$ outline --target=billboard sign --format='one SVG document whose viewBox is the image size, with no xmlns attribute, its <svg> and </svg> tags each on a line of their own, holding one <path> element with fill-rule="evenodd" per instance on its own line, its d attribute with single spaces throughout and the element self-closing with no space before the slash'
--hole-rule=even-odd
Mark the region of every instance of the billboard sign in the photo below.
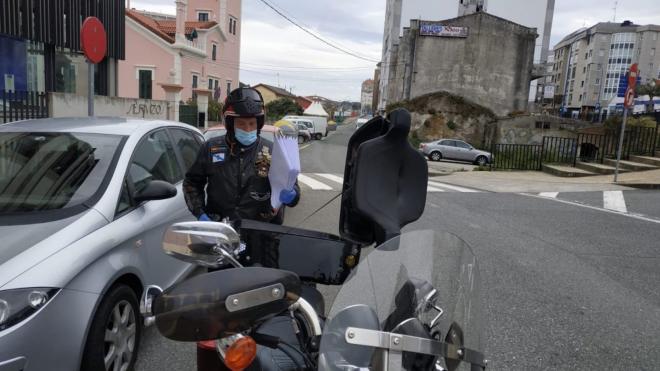
<svg viewBox="0 0 660 371">
<path fill-rule="evenodd" d="M 434 22 L 421 22 L 420 27 L 420 35 L 423 36 L 455 37 L 468 38 L 468 27 L 444 25 L 440 23 Z"/>
</svg>

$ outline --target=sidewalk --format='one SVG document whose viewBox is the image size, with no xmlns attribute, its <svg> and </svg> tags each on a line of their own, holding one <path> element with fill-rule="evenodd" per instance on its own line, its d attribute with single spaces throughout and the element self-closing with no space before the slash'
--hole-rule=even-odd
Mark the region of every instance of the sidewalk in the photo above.
<svg viewBox="0 0 660 371">
<path fill-rule="evenodd" d="M 538 171 L 481 171 L 459 172 L 435 178 L 436 181 L 472 188 L 496 192 L 531 192 L 535 193 L 542 192 L 568 192 L 614 190 L 630 190 L 636 188 L 655 188 L 660 189 L 660 170 L 656 170 L 619 174 L 619 184 L 613 184 L 613 175 L 604 175 L 574 178 L 561 178 Z M 429 167 L 429 176 L 434 177 Z"/>
<path fill-rule="evenodd" d="M 427 160 L 428 168 L 430 177 L 448 175 L 457 172 L 471 172 L 476 166 L 468 163 L 460 162 L 441 161 L 437 162 Z"/>
</svg>

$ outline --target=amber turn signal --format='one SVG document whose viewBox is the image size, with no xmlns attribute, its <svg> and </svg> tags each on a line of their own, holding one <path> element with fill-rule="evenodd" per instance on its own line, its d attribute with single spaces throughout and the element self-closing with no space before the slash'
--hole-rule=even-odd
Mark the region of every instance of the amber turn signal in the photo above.
<svg viewBox="0 0 660 371">
<path fill-rule="evenodd" d="M 250 336 L 244 336 L 239 338 L 226 349 L 224 356 L 224 362 L 227 367 L 233 371 L 245 370 L 254 360 L 256 356 L 257 346 L 255 341 Z"/>
</svg>

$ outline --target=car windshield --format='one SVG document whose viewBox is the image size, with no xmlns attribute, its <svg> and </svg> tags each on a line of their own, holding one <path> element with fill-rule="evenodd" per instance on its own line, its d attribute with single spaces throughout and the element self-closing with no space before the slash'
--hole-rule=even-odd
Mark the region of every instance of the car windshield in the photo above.
<svg viewBox="0 0 660 371">
<path fill-rule="evenodd" d="M 111 166 L 112 160 L 120 145 L 122 136 L 111 135 L 74 133 L 23 132 L 2 132 L 0 136 L 0 213 L 26 212 L 63 209 L 82 204 L 93 196 L 99 189 L 107 174 L 112 171 Z"/>
</svg>

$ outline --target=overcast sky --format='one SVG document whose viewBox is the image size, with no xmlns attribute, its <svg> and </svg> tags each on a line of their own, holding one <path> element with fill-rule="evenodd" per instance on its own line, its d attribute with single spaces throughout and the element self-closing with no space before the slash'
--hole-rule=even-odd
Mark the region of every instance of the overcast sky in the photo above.
<svg viewBox="0 0 660 371">
<path fill-rule="evenodd" d="M 348 100 L 359 101 L 361 81 L 373 77 L 374 63 L 349 56 L 327 46 L 288 22 L 259 0 L 243 0 L 241 63 L 240 81 L 250 84 L 266 83 L 291 89 L 295 95 L 320 95 L 337 100 Z M 268 0 L 318 34 L 334 43 L 370 59 L 380 59 L 385 11 L 385 0 Z M 615 0 L 556 0 L 551 37 L 551 47 L 563 37 L 579 28 L 604 21 L 613 21 Z M 660 0 L 618 0 L 616 21 L 630 20 L 638 24 L 660 24 Z M 545 4 L 545 0 L 488 0 L 488 10 L 496 15 L 523 23 L 536 21 L 524 6 L 533 3 Z M 174 14 L 175 10 L 174 0 L 131 0 L 131 7 Z M 454 17 L 457 0 L 427 0 L 446 4 L 447 17 Z"/>
</svg>

